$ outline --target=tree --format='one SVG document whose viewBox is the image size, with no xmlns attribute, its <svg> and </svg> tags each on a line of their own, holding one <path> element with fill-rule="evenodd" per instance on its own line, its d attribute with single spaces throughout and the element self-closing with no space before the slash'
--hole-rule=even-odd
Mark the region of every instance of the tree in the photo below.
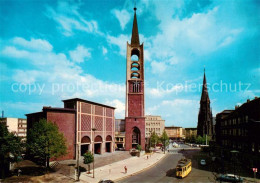
<svg viewBox="0 0 260 183">
<path fill-rule="evenodd" d="M 141 145 L 137 144 L 137 145 L 136 149 L 140 151 L 142 151 L 142 149 Z"/>
<path fill-rule="evenodd" d="M 159 136 L 153 131 L 150 137 L 150 145 L 155 147 L 159 140 Z"/>
<path fill-rule="evenodd" d="M 168 147 L 169 143 L 169 138 L 165 130 L 164 129 L 162 136 L 161 134 L 160 141 L 162 142 L 164 150 L 164 155 L 165 153 L 165 149 L 167 145 Z"/>
<path fill-rule="evenodd" d="M 195 143 L 198 144 L 203 144 L 204 140 L 202 136 L 201 138 L 200 134 L 195 140 Z"/>
<path fill-rule="evenodd" d="M 191 143 L 195 143 L 196 139 L 196 136 L 194 135 L 192 135 L 190 141 Z"/>
<path fill-rule="evenodd" d="M 195 139 L 195 143 L 198 144 L 204 144 L 205 146 L 206 142 L 206 136 L 204 135 L 203 137 L 199 136 L 196 138 Z M 210 136 L 207 136 L 207 143 L 208 145 L 210 140 L 211 140 Z"/>
<path fill-rule="evenodd" d="M 94 159 L 94 157 L 92 153 L 88 151 L 89 152 L 84 153 L 83 156 L 84 157 L 83 162 L 84 164 L 88 164 L 88 171 L 90 174 L 90 163 L 92 163 Z"/>
<path fill-rule="evenodd" d="M 65 139 L 63 133 L 59 132 L 58 127 L 58 126 L 50 121 L 45 120 L 47 119 L 42 119 L 38 122 L 34 123 L 32 128 L 29 130 L 27 138 L 27 142 L 28 146 L 27 150 L 27 154 L 29 157 L 31 159 L 37 163 L 44 165 L 44 163 L 47 168 L 49 168 L 49 164 L 50 158 L 56 158 L 65 155 L 67 152 L 66 140 Z"/>
<path fill-rule="evenodd" d="M 0 178 L 5 178 L 9 170 L 9 162 L 17 162 L 21 156 L 23 147 L 23 143 L 21 142 L 21 138 L 16 136 L 12 133 L 8 132 L 8 130 L 6 126 L 2 123 L 0 123 Z"/>
</svg>

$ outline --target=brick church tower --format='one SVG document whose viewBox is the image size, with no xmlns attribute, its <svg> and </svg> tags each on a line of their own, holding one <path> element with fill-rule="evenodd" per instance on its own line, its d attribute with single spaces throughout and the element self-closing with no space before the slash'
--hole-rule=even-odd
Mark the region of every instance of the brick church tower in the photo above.
<svg viewBox="0 0 260 183">
<path fill-rule="evenodd" d="M 200 103 L 200 108 L 198 117 L 197 134 L 203 137 L 205 135 L 212 136 L 213 130 L 213 125 L 212 112 L 210 106 L 210 101 L 207 88 L 206 78 L 205 73 L 205 68 L 204 71 L 204 75 L 202 93 Z"/>
<path fill-rule="evenodd" d="M 138 144 L 141 145 L 143 150 L 145 149 L 145 122 L 144 99 L 144 61 L 143 48 L 143 44 L 140 45 L 139 38 L 138 28 L 136 14 L 136 8 L 134 8 L 134 19 L 133 23 L 131 43 L 129 44 L 127 41 L 127 52 L 126 75 L 126 100 L 125 128 L 126 132 L 125 137 L 125 149 L 128 150 L 132 148 L 135 148 Z"/>
</svg>

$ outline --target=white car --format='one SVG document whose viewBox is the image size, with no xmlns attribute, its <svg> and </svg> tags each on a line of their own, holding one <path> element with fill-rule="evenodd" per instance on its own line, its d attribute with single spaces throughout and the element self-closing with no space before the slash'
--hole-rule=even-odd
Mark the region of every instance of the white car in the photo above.
<svg viewBox="0 0 260 183">
<path fill-rule="evenodd" d="M 205 166 L 206 164 L 206 162 L 203 158 L 200 162 L 201 165 Z"/>
<path fill-rule="evenodd" d="M 174 142 L 172 145 L 173 147 L 178 148 L 179 146 L 180 145 Z"/>
</svg>

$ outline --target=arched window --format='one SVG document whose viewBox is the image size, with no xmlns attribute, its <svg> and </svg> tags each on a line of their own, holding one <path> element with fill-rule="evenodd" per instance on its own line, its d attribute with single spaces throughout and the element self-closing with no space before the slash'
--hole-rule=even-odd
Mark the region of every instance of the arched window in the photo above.
<svg viewBox="0 0 260 183">
<path fill-rule="evenodd" d="M 90 143 L 90 138 L 88 136 L 84 136 L 81 140 L 81 143 Z"/>
<path fill-rule="evenodd" d="M 140 66 L 137 62 L 133 62 L 131 65 L 131 70 L 134 71 L 139 71 L 140 70 Z"/>
<path fill-rule="evenodd" d="M 133 49 L 131 53 L 131 61 L 139 61 L 139 50 L 137 49 Z"/>
<path fill-rule="evenodd" d="M 141 144 L 140 137 L 141 136 L 140 131 L 137 127 L 135 127 L 133 128 L 132 137 L 132 144 L 139 144 L 140 145 Z"/>
<path fill-rule="evenodd" d="M 94 141 L 97 142 L 102 142 L 102 137 L 98 135 L 99 136 L 96 136 Z"/>
<path fill-rule="evenodd" d="M 131 77 L 133 79 L 139 79 L 140 78 L 140 74 L 137 72 L 132 72 Z"/>
<path fill-rule="evenodd" d="M 109 134 L 106 138 L 106 141 L 112 141 L 112 138 Z"/>
</svg>

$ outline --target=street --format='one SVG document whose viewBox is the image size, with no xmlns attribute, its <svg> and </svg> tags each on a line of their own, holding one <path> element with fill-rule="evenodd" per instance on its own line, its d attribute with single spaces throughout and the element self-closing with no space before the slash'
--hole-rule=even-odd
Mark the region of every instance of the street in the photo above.
<svg viewBox="0 0 260 183">
<path fill-rule="evenodd" d="M 118 182 L 123 183 L 145 183 L 143 182 L 152 183 L 158 183 L 179 182 L 208 182 L 215 182 L 214 179 L 212 172 L 199 169 L 196 161 L 192 160 L 193 165 L 191 173 L 185 178 L 183 179 L 179 179 L 175 177 L 175 168 L 177 164 L 178 160 L 182 158 L 187 155 L 190 156 L 195 153 L 196 153 L 200 150 L 197 149 L 189 150 L 189 146 L 185 145 L 182 145 L 178 148 L 169 148 L 169 152 L 163 160 L 162 160 L 157 164 L 151 168 L 140 173 L 129 177 Z M 182 150 L 180 149 L 184 149 L 185 154 L 181 151 L 178 153 L 177 151 Z"/>
</svg>

